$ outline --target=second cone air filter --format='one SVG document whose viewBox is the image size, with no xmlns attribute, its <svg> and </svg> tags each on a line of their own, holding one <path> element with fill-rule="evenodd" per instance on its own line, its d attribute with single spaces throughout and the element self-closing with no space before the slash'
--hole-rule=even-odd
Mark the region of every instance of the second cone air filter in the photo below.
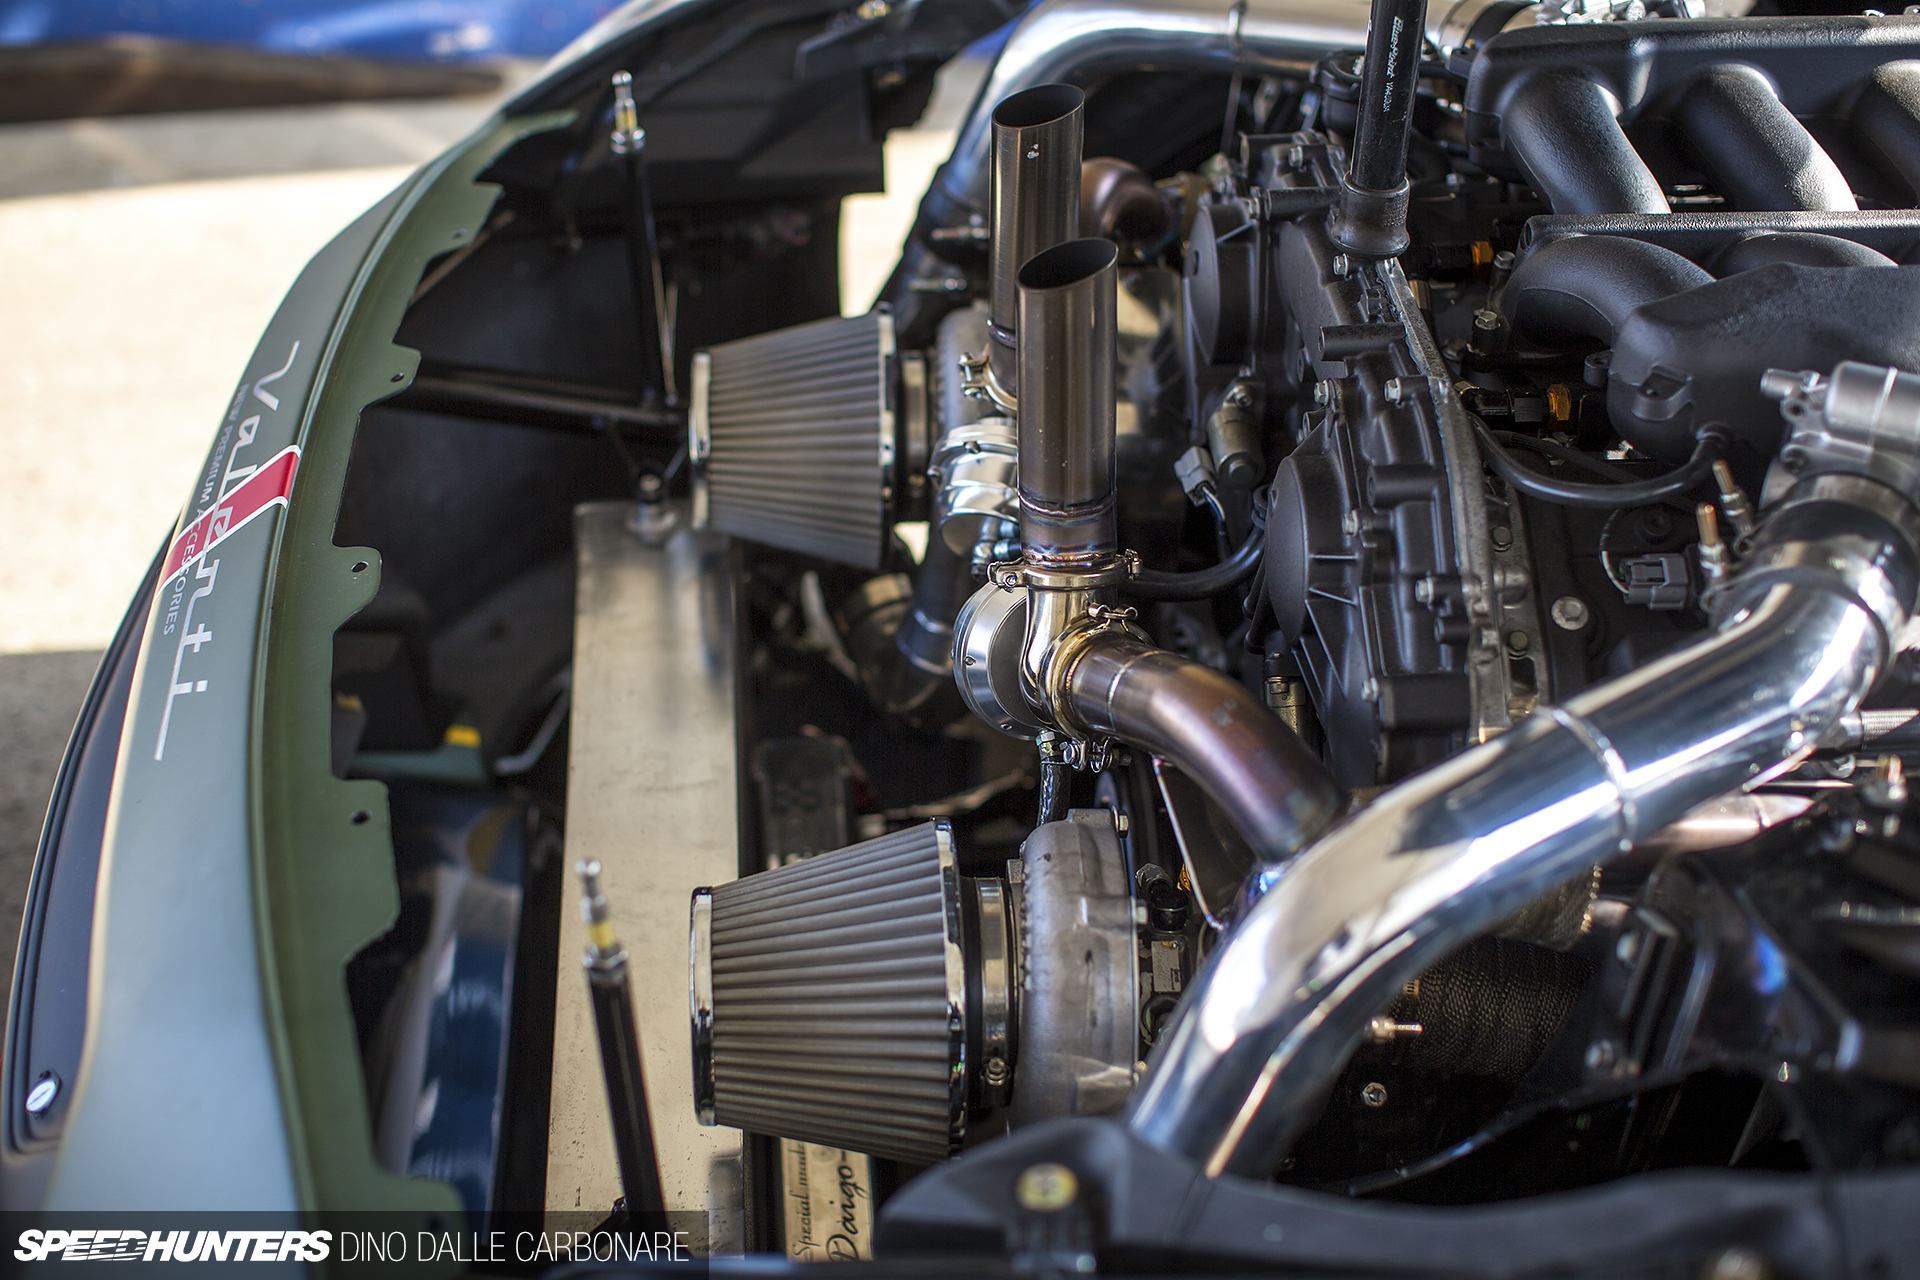
<svg viewBox="0 0 1920 1280">
<path fill-rule="evenodd" d="M 966 978 L 961 941 L 960 887 L 947 823 L 936 822 L 695 893 L 692 928 L 696 1105 L 704 1121 L 924 1164 L 942 1160 L 958 1147 L 965 1121 Z"/>
<path fill-rule="evenodd" d="M 890 374 L 895 342 L 891 315 L 877 312 L 862 316 L 817 321 L 722 344 L 696 354 L 693 368 L 690 453 L 705 492 L 704 522 L 725 533 L 870 569 L 880 567 L 888 534 L 886 514 L 895 443 Z"/>
</svg>

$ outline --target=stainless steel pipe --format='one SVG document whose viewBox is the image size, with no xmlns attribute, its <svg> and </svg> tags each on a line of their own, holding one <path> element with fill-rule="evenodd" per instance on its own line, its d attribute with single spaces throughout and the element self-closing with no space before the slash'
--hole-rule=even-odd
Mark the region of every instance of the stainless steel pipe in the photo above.
<svg viewBox="0 0 1920 1280">
<path fill-rule="evenodd" d="M 1118 248 L 1105 239 L 1082 239 L 1060 244 L 1037 255 L 1019 270 L 1020 399 L 1018 468 L 1022 535 L 1028 562 L 1053 567 L 1079 567 L 1110 557 L 1118 550 L 1115 517 L 1115 360 Z"/>
<path fill-rule="evenodd" d="M 1020 372 L 1017 352 L 1018 304 L 1017 272 L 1034 255 L 1077 236 L 1080 207 L 1084 93 L 1068 84 L 1045 84 L 1011 95 L 992 109 L 993 159 L 991 174 L 991 245 L 989 367 L 1002 388 L 1017 395 Z"/>
<path fill-rule="evenodd" d="M 1065 663 L 1063 711 L 1081 728 L 1141 747 L 1170 762 L 1194 780 L 1224 810 L 1263 861 L 1272 864 L 1291 857 L 1334 820 L 1344 796 L 1323 763 L 1281 721 L 1242 686 L 1212 668 L 1115 631 L 1103 631 L 1072 645 L 1058 660 Z"/>
<path fill-rule="evenodd" d="M 1243 7 L 1220 0 L 1045 0 L 1027 11 L 1001 51 L 961 129 L 953 155 L 940 172 L 923 210 L 963 208 L 986 212 L 994 105 L 1025 89 L 1056 82 L 1088 87 L 1113 74 L 1144 68 L 1213 72 L 1225 77 L 1235 71 L 1304 73 L 1312 62 L 1332 51 L 1364 45 L 1371 0 L 1249 0 Z"/>
<path fill-rule="evenodd" d="M 1501 738 L 1398 785 L 1300 855 L 1215 952 L 1158 1047 L 1127 1121 L 1144 1139 L 1199 1160 L 1209 1174 L 1266 1174 L 1317 1112 L 1317 1102 L 1361 1040 L 1366 1025 L 1410 980 L 1510 912 L 1598 862 L 1618 856 L 1704 802 L 1739 790 L 1808 754 L 1855 709 L 1891 656 L 1920 582 L 1920 517 L 1906 498 L 1870 480 L 1826 475 L 1803 482 L 1769 521 L 1744 571 L 1730 583 L 1714 635 L 1682 651 L 1537 714 Z"/>
</svg>

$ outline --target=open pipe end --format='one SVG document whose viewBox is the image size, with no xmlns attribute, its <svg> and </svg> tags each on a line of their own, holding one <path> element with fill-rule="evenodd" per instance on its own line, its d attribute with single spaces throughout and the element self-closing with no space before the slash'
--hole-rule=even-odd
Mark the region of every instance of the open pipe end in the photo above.
<svg viewBox="0 0 1920 1280">
<path fill-rule="evenodd" d="M 1007 97 L 994 108 L 992 118 L 994 125 L 1004 129 L 1031 129 L 1058 123 L 1084 106 L 1085 94 L 1079 88 L 1064 84 L 1044 84 Z"/>
<path fill-rule="evenodd" d="M 1093 278 L 1103 271 L 1117 266 L 1118 247 L 1110 240 L 1089 238 L 1070 241 L 1036 254 L 1018 272 L 1018 285 L 1024 291 L 1046 291 L 1067 289 Z"/>
<path fill-rule="evenodd" d="M 1033 256 L 1018 272 L 1021 405 L 1019 417 L 1019 480 L 1023 536 L 1029 560 L 1065 565 L 1108 556 L 1118 548 L 1115 521 L 1115 403 L 1114 380 L 1118 247 L 1105 239 L 1081 239 L 1060 244 Z"/>
</svg>

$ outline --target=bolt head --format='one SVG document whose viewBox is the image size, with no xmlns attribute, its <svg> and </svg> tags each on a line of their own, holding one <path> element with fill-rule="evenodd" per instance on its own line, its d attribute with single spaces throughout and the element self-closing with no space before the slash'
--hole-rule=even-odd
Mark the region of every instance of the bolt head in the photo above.
<svg viewBox="0 0 1920 1280">
<path fill-rule="evenodd" d="M 1501 327 L 1502 321 L 1498 313 L 1489 309 L 1479 309 L 1474 314 L 1474 327 L 1478 330 L 1489 332 L 1497 330 Z"/>
<path fill-rule="evenodd" d="M 1015 1187 L 1016 1200 L 1024 1208 L 1033 1212 L 1057 1212 L 1071 1206 L 1078 1197 L 1078 1177 L 1066 1165 L 1055 1162 L 1043 1162 L 1024 1169 L 1017 1177 Z"/>
<path fill-rule="evenodd" d="M 1550 615 L 1556 626 L 1568 631 L 1579 631 L 1585 628 L 1591 620 L 1589 608 L 1583 600 L 1576 596 L 1568 595 L 1556 599 L 1551 606 Z"/>
<path fill-rule="evenodd" d="M 1359 533 L 1361 525 L 1361 518 L 1358 510 L 1349 510 L 1342 515 L 1342 531 L 1349 536 L 1354 536 Z"/>
<path fill-rule="evenodd" d="M 1434 578 L 1430 576 L 1420 578 L 1413 585 L 1413 596 L 1416 602 L 1423 605 L 1432 605 L 1436 597 L 1436 584 Z"/>
<path fill-rule="evenodd" d="M 1502 551 L 1509 549 L 1512 545 L 1513 539 L 1511 530 L 1507 526 L 1494 525 L 1489 531 L 1490 541 L 1494 549 Z"/>
<path fill-rule="evenodd" d="M 1337 278 L 1345 279 L 1351 272 L 1352 268 L 1351 260 L 1346 254 L 1342 253 L 1334 256 L 1331 263 L 1332 274 Z"/>
<path fill-rule="evenodd" d="M 1593 1041 L 1587 1048 L 1584 1059 L 1587 1069 L 1598 1071 L 1612 1066 L 1617 1058 L 1618 1050 L 1614 1042 L 1608 1039 Z"/>
<path fill-rule="evenodd" d="M 1388 1100 L 1388 1091 L 1382 1083 L 1376 1081 L 1367 1083 L 1360 1092 L 1360 1099 L 1365 1106 L 1376 1109 L 1385 1106 Z"/>
<path fill-rule="evenodd" d="M 1330 401 L 1332 397 L 1331 385 L 1325 381 L 1319 381 L 1314 385 L 1313 397 L 1315 405 L 1325 407 Z"/>
<path fill-rule="evenodd" d="M 60 1079 L 49 1071 L 41 1077 L 31 1088 L 25 1101 L 25 1111 L 31 1115 L 41 1115 L 50 1109 L 60 1092 Z"/>
<path fill-rule="evenodd" d="M 1530 638 L 1526 632 L 1519 630 L 1515 630 L 1508 633 L 1505 639 L 1507 649 L 1510 654 L 1517 656 L 1526 654 L 1530 648 Z"/>
<path fill-rule="evenodd" d="M 1408 391 L 1403 379 L 1397 377 L 1389 379 L 1385 384 L 1384 389 L 1386 398 L 1390 404 L 1397 406 L 1401 404 L 1407 399 Z"/>
</svg>

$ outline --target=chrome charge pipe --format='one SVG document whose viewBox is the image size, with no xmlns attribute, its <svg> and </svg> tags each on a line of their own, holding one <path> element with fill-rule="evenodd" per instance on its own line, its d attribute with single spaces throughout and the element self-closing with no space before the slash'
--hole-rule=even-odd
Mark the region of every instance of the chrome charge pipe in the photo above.
<svg viewBox="0 0 1920 1280">
<path fill-rule="evenodd" d="M 1026 12 L 1004 46 L 962 126 L 954 152 L 939 173 L 921 208 L 921 228 L 965 224 L 968 212 L 986 213 L 993 134 L 991 117 L 994 105 L 1021 91 L 1053 82 L 1090 87 L 1113 75 L 1148 68 L 1230 74 L 1237 68 L 1249 73 L 1278 72 L 1300 75 L 1328 52 L 1364 45 L 1372 0 L 1247 0 L 1243 5 L 1211 0 L 1044 0 Z"/>
<path fill-rule="evenodd" d="M 1128 1124 L 1147 1141 L 1197 1160 L 1209 1174 L 1266 1175 L 1286 1153 L 1376 1015 L 1412 979 L 1525 903 L 1651 837 L 1697 806 L 1775 775 L 1839 734 L 1890 658 L 1920 584 L 1920 515 L 1902 492 L 1858 475 L 1824 474 L 1803 479 L 1764 524 L 1745 566 L 1724 587 L 1709 638 L 1525 720 L 1507 735 L 1392 788 L 1307 849 L 1216 949 L 1160 1044 L 1129 1108 Z"/>
</svg>

